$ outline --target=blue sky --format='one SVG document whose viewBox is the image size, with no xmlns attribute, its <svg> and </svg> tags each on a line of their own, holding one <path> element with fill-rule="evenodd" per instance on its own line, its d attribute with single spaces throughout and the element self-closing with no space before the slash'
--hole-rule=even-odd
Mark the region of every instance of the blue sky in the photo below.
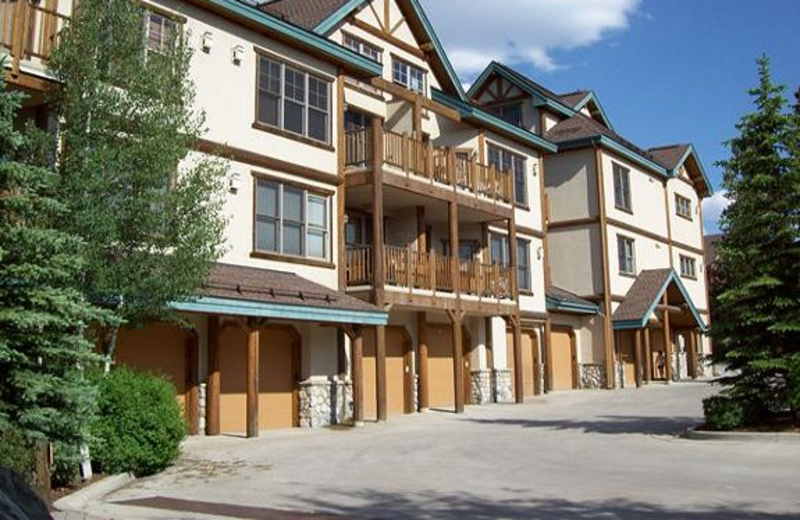
<svg viewBox="0 0 800 520">
<path fill-rule="evenodd" d="M 763 52 L 771 56 L 774 81 L 789 85 L 788 97 L 800 84 L 800 0 L 469 0 L 422 0 L 425 7 L 463 81 L 468 84 L 490 59 L 503 60 L 558 93 L 582 88 L 595 90 L 617 131 L 643 147 L 690 141 L 695 144 L 716 189 L 720 187 L 721 171 L 713 164 L 728 154 L 722 142 L 735 135 L 735 123 L 751 106 L 746 90 L 757 83 L 755 59 Z M 717 216 L 726 201 L 720 192 L 705 204 L 706 230 L 715 232 Z"/>
</svg>

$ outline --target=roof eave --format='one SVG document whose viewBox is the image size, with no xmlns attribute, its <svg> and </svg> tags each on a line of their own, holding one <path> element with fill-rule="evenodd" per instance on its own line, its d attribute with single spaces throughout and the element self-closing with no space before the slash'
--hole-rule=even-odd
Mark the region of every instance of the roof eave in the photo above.
<svg viewBox="0 0 800 520">
<path fill-rule="evenodd" d="M 695 149 L 693 144 L 689 144 L 689 145 L 681 158 L 671 172 L 672 177 L 677 177 L 680 173 L 680 169 L 689 157 L 693 155 L 698 168 L 706 188 L 701 195 L 706 196 L 710 196 L 714 194 L 713 187 Z"/>
<path fill-rule="evenodd" d="M 598 110 L 602 119 L 604 124 L 609 128 L 613 128 L 610 119 L 600 103 L 594 91 L 590 91 L 578 104 L 574 106 L 574 110 L 579 111 L 589 103 L 590 101 L 594 103 Z"/>
<path fill-rule="evenodd" d="M 323 36 L 327 36 L 331 33 L 355 10 L 359 8 L 369 0 L 349 0 L 349 1 L 320 22 L 313 28 L 314 32 Z"/>
<path fill-rule="evenodd" d="M 622 155 L 632 161 L 651 170 L 652 171 L 665 177 L 671 176 L 667 169 L 648 159 L 636 152 L 603 135 L 595 135 L 562 142 L 558 142 L 559 151 L 563 151 L 592 146 L 603 146 Z"/>
<path fill-rule="evenodd" d="M 581 305 L 573 303 L 561 301 L 550 297 L 546 297 L 546 304 L 548 310 L 591 315 L 595 315 L 599 313 L 600 309 L 600 305 Z"/>
</svg>

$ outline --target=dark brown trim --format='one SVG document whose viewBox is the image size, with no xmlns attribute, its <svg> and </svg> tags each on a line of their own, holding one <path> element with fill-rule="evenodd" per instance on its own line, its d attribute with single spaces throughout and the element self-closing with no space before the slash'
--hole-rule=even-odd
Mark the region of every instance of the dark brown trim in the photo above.
<svg viewBox="0 0 800 520">
<path fill-rule="evenodd" d="M 544 239 L 545 235 L 542 231 L 538 231 L 532 228 L 525 227 L 523 226 L 517 225 L 517 234 L 539 239 Z"/>
<path fill-rule="evenodd" d="M 606 388 L 613 389 L 616 370 L 614 336 L 612 326 L 612 304 L 610 296 L 611 292 L 610 271 L 610 253 L 608 237 L 608 219 L 605 204 L 605 189 L 603 163 L 602 158 L 603 150 L 594 147 L 595 157 L 595 172 L 596 178 L 601 241 L 601 256 L 603 275 L 604 298 L 603 298 L 605 362 Z"/>
<path fill-rule="evenodd" d="M 336 193 L 336 191 L 319 187 L 290 179 L 287 179 L 280 177 L 257 171 L 251 171 L 251 175 L 257 180 L 259 179 L 264 180 L 271 181 L 305 190 L 311 193 L 327 197 L 333 197 Z"/>
<path fill-rule="evenodd" d="M 249 254 L 251 258 L 277 261 L 285 263 L 297 264 L 329 269 L 336 269 L 336 264 L 335 263 L 311 259 L 303 257 L 299 257 L 274 253 L 258 251 L 253 251 Z"/>
<path fill-rule="evenodd" d="M 163 16 L 172 20 L 180 24 L 186 24 L 188 20 L 186 16 L 173 11 L 168 10 L 160 6 L 151 3 L 138 0 L 138 3 L 145 9 L 159 15 Z"/>
<path fill-rule="evenodd" d="M 305 136 L 264 123 L 256 121 L 251 124 L 253 129 L 274 134 L 284 138 L 297 141 L 307 145 L 313 146 L 320 149 L 331 152 L 335 151 L 335 147 L 327 143 Z"/>
<path fill-rule="evenodd" d="M 421 60 L 426 60 L 426 56 L 424 52 L 393 36 L 386 32 L 382 31 L 363 21 L 355 17 L 351 17 L 350 20 L 353 25 L 358 28 L 383 41 L 388 44 L 396 47 L 404 51 Z"/>
<path fill-rule="evenodd" d="M 229 160 L 293 175 L 329 185 L 336 185 L 340 182 L 339 177 L 335 172 L 327 172 L 303 166 L 239 148 L 205 139 L 199 139 L 195 147 L 198 152 L 219 156 Z"/>
<path fill-rule="evenodd" d="M 699 255 L 704 255 L 704 251 L 695 247 L 672 240 L 630 224 L 614 219 L 610 217 L 606 219 L 609 224 L 629 232 L 641 235 L 641 236 L 661 243 L 669 246 L 671 245 Z"/>
<path fill-rule="evenodd" d="M 559 221 L 549 222 L 547 226 L 548 230 L 557 230 L 566 228 L 579 227 L 587 225 L 596 224 L 600 222 L 600 219 L 597 217 L 587 217 L 583 218 L 573 219 Z"/>
</svg>

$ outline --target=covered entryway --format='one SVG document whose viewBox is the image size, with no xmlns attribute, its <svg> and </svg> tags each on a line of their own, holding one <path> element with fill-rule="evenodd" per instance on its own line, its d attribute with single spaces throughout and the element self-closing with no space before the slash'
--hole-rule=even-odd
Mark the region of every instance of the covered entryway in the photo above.
<svg viewBox="0 0 800 520">
<path fill-rule="evenodd" d="M 118 336 L 115 357 L 116 364 L 129 367 L 137 371 L 162 375 L 167 377 L 175 386 L 182 413 L 186 416 L 186 405 L 191 384 L 196 368 L 192 360 L 196 359 L 196 350 L 195 333 L 190 330 L 159 323 L 154 323 L 143 329 L 120 329 Z"/>
<path fill-rule="evenodd" d="M 577 388 L 577 356 L 575 340 L 575 332 L 571 329 L 554 327 L 551 332 L 550 340 L 549 358 L 552 373 L 551 384 L 552 390 L 569 390 Z"/>
<path fill-rule="evenodd" d="M 409 379 L 413 373 L 411 368 L 412 358 L 412 350 L 411 339 L 405 328 L 398 326 L 389 326 L 386 330 L 386 371 L 387 411 L 388 415 L 395 415 L 413 412 L 413 382 Z M 364 418 L 368 420 L 377 420 L 377 415 L 376 357 L 375 340 L 375 331 L 371 329 L 364 333 L 363 364 Z"/>
<path fill-rule="evenodd" d="M 268 326 L 259 329 L 259 376 L 258 427 L 262 430 L 290 428 L 298 424 L 297 388 L 300 372 L 300 340 L 295 330 L 288 326 Z M 247 359 L 247 332 L 235 322 L 227 322 L 220 334 L 221 357 L 220 362 L 220 420 L 222 433 L 241 433 L 246 431 L 247 425 L 246 367 Z"/>
<path fill-rule="evenodd" d="M 619 349 L 619 358 L 623 368 L 624 379 L 623 383 L 624 387 L 629 388 L 636 386 L 636 375 L 637 365 L 635 339 L 635 333 L 632 331 L 620 331 L 618 335 Z"/>
<path fill-rule="evenodd" d="M 538 341 L 538 337 L 535 331 L 531 329 L 521 329 L 521 337 L 523 385 L 523 396 L 526 398 L 537 395 L 538 385 L 537 369 L 539 352 Z M 507 361 L 508 368 L 511 369 L 512 385 L 512 391 L 516 392 L 516 374 L 514 362 L 513 331 L 507 331 L 506 343 Z"/>
</svg>

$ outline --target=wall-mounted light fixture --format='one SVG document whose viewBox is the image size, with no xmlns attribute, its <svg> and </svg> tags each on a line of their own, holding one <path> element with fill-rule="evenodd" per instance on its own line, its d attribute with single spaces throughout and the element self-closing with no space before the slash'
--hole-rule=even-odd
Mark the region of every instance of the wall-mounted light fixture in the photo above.
<svg viewBox="0 0 800 520">
<path fill-rule="evenodd" d="M 241 186 L 241 177 L 240 173 L 236 172 L 232 172 L 229 177 L 228 187 L 231 193 L 237 193 Z"/>
<path fill-rule="evenodd" d="M 237 45 L 232 48 L 231 55 L 232 61 L 234 65 L 239 66 L 243 60 L 244 52 L 244 47 L 241 45 Z"/>
<path fill-rule="evenodd" d="M 203 33 L 201 40 L 201 48 L 204 53 L 209 54 L 213 46 L 213 39 L 214 41 L 213 35 L 209 30 Z"/>
</svg>

